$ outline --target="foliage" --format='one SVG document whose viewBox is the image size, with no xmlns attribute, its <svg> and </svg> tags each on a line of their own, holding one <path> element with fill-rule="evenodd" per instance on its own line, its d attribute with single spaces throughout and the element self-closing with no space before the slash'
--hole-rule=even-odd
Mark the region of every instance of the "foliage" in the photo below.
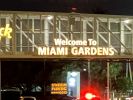
<svg viewBox="0 0 133 100">
<path fill-rule="evenodd" d="M 91 81 L 92 85 L 94 82 L 98 82 L 101 86 L 105 87 L 106 83 L 106 67 L 105 62 L 91 62 L 91 66 L 90 70 L 91 74 Z"/>
<path fill-rule="evenodd" d="M 130 92 L 130 90 L 133 90 L 133 82 L 127 77 L 119 77 L 116 82 L 115 87 L 116 91 L 122 93 Z"/>
<path fill-rule="evenodd" d="M 121 63 L 110 63 L 110 70 L 109 68 L 110 72 L 110 78 L 112 78 L 112 79 L 117 77 L 120 73 L 122 69 L 122 67 Z"/>
<path fill-rule="evenodd" d="M 64 66 L 63 66 L 60 68 L 53 70 L 50 78 L 52 80 L 50 81 L 57 82 L 66 82 L 66 78 L 68 70 L 69 71 L 81 71 L 82 69 L 82 68 L 86 67 L 86 63 L 81 61 L 72 61 L 65 63 Z"/>
<path fill-rule="evenodd" d="M 123 72 L 121 71 L 125 69 L 122 68 L 122 64 L 120 63 L 111 63 L 110 66 L 110 77 L 111 85 L 111 89 L 121 93 L 125 93 L 130 91 L 128 90 L 133 90 L 133 83 L 130 79 L 129 77 L 125 77 Z"/>
<path fill-rule="evenodd" d="M 123 69 L 124 71 L 122 63 L 118 62 L 110 62 L 109 70 L 110 72 L 110 89 L 113 91 L 122 92 L 126 92 L 132 89 L 133 91 L 133 84 L 130 80 L 130 79 L 124 76 Z M 78 71 L 82 72 L 84 68 L 87 69 L 88 69 L 88 62 L 86 61 L 70 61 L 72 62 L 68 62 L 64 64 L 65 65 L 60 68 L 61 69 L 57 69 L 53 71 L 52 70 L 51 80 L 55 82 L 66 82 L 66 78 L 68 70 L 69 71 Z M 96 82 L 100 85 L 101 89 L 102 87 L 104 90 L 107 85 L 107 65 L 106 61 L 97 61 L 95 62 L 91 62 L 90 65 L 90 70 L 88 71 L 87 72 L 91 71 L 90 72 L 90 76 L 88 77 L 91 77 L 91 84 L 95 84 Z"/>
</svg>

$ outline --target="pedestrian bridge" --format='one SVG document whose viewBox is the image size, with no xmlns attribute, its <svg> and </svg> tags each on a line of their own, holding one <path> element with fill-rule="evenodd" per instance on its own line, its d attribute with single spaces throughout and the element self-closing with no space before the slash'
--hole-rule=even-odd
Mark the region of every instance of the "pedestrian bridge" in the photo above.
<svg viewBox="0 0 133 100">
<path fill-rule="evenodd" d="M 1 59 L 10 58 L 76 58 L 83 59 L 81 58 L 90 59 L 97 58 L 102 59 L 100 58 L 119 59 L 133 59 L 133 17 L 131 16 L 127 16 L 105 15 L 82 14 L 78 13 L 61 13 L 39 12 L 24 12 L 4 11 L 0 11 L 0 57 Z M 72 51 L 67 48 L 73 48 L 74 47 L 78 49 L 81 48 L 80 53 L 76 54 L 76 49 L 71 49 L 74 51 Z M 55 39 L 62 40 L 61 44 L 55 44 Z M 53 51 L 58 50 L 56 49 L 58 48 L 54 49 L 53 48 L 57 47 L 57 45 L 60 50 L 56 55 Z M 113 48 L 113 54 L 106 53 L 110 50 L 109 49 L 109 48 Z M 101 54 L 102 50 L 97 48 L 105 48 L 104 50 L 105 52 Z M 79 41 L 83 43 L 77 45 L 75 41 Z M 39 55 L 38 52 L 38 48 L 40 48 L 41 53 Z M 50 51 L 48 50 L 52 48 L 52 51 Z M 81 52 L 85 50 L 87 50 L 83 53 Z M 66 48 L 68 49 L 63 49 L 62 48 L 62 47 Z M 100 53 L 95 53 L 98 51 Z M 64 50 L 65 53 L 63 53 L 63 50 Z M 63 54 L 58 54 L 58 53 L 62 53 Z M 107 51 L 105 51 L 106 48 L 107 50 Z M 51 54 L 48 53 L 52 52 Z M 70 55 L 69 53 L 71 51 Z M 94 48 L 92 49 L 89 48 Z"/>
</svg>

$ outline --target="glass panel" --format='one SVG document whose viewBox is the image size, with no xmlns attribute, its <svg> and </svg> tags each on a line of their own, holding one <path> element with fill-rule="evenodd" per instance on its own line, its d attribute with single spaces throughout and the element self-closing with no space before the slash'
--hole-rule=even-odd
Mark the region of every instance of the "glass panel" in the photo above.
<svg viewBox="0 0 133 100">
<path fill-rule="evenodd" d="M 110 28 L 112 32 L 120 32 L 120 23 L 110 23 Z"/>
<path fill-rule="evenodd" d="M 129 48 L 133 47 L 132 46 L 132 41 L 131 43 L 132 39 L 132 34 L 126 34 L 125 36 L 124 34 L 125 40 L 125 46 Z"/>
</svg>

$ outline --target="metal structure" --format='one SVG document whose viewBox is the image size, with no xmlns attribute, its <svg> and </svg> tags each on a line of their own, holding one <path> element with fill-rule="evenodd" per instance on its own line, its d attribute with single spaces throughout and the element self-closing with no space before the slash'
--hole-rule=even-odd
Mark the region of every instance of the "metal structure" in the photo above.
<svg viewBox="0 0 133 100">
<path fill-rule="evenodd" d="M 128 71 L 129 69 L 129 73 L 131 81 L 132 81 L 131 69 L 130 61 L 132 61 L 133 59 L 133 17 L 131 16 L 125 16 L 103 15 L 84 14 L 74 13 L 60 13 L 38 12 L 24 12 L 4 11 L 0 11 L 0 69 L 1 67 L 1 59 L 24 58 L 30 58 L 28 59 L 35 58 L 55 58 L 69 58 L 90 59 L 94 58 L 99 59 L 106 59 L 107 61 L 110 59 L 124 59 L 128 61 L 126 67 L 126 75 L 128 78 Z M 115 55 L 111 56 L 53 56 L 41 56 L 37 55 L 37 50 L 39 46 L 55 46 L 54 41 L 55 38 L 62 39 L 77 40 L 81 40 L 94 39 L 97 43 L 97 47 L 101 46 L 104 47 L 113 47 L 115 51 Z M 109 100 L 109 62 L 107 62 L 107 100 Z M 10 32 L 8 31 L 12 31 L 11 34 L 6 34 L 6 32 Z M 9 35 L 11 35 L 11 39 Z M 6 30 L 9 29 L 10 27 L 10 30 Z M 89 65 L 88 68 L 89 70 Z"/>
<path fill-rule="evenodd" d="M 57 38 L 63 39 L 86 40 L 90 38 L 96 40 L 99 47 L 100 46 L 109 47 L 113 47 L 115 50 L 115 54 L 114 56 L 98 57 L 98 56 L 95 58 L 125 58 L 132 59 L 133 57 L 133 17 L 131 16 L 123 16 L 101 15 L 84 14 L 74 13 L 63 13 L 31 12 L 16 12 L 0 11 L 0 27 L 5 27 L 8 23 L 12 29 L 12 33 L 11 34 L 12 38 L 10 39 L 3 37 L 1 38 L 0 43 L 0 58 L 46 58 L 43 56 L 37 56 L 36 54 L 38 46 L 54 46 L 54 39 Z M 72 57 L 65 57 L 68 58 L 74 58 Z"/>
</svg>

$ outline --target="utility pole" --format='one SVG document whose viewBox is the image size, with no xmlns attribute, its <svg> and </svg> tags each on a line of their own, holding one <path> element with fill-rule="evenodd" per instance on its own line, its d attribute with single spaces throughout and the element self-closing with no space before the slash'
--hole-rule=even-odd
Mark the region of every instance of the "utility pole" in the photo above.
<svg viewBox="0 0 133 100">
<path fill-rule="evenodd" d="M 110 91 L 109 85 L 110 81 L 110 76 L 109 65 L 109 61 L 107 61 L 107 100 L 109 100 L 110 96 L 109 90 Z"/>
<path fill-rule="evenodd" d="M 90 66 L 90 61 L 88 59 L 88 85 L 92 84 L 91 83 L 91 79 Z"/>
<path fill-rule="evenodd" d="M 132 80 L 133 82 L 132 76 L 132 72 L 130 58 L 126 63 L 126 77 L 129 77 L 131 82 Z"/>
</svg>

